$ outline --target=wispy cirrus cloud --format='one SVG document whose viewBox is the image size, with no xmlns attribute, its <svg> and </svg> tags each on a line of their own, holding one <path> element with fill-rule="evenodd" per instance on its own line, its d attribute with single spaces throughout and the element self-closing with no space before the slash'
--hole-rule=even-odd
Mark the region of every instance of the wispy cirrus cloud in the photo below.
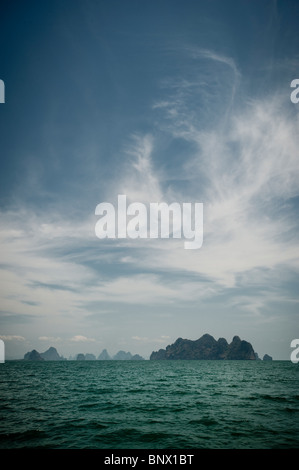
<svg viewBox="0 0 299 470">
<path fill-rule="evenodd" d="M 192 196 L 193 200 L 204 202 L 204 243 L 201 249 L 193 253 L 178 249 L 178 245 L 148 244 L 143 256 L 137 262 L 146 268 L 176 272 L 193 272 L 213 283 L 212 293 L 222 293 L 224 288 L 236 287 L 246 289 L 246 282 L 242 283 L 242 275 L 254 272 L 259 282 L 263 283 L 265 269 L 272 277 L 275 272 L 299 272 L 299 254 L 297 238 L 296 198 L 299 194 L 299 147 L 298 120 L 294 112 L 285 101 L 285 95 L 274 93 L 253 98 L 246 94 L 246 90 L 240 90 L 241 74 L 233 59 L 207 50 L 192 51 L 193 60 L 207 60 L 211 62 L 211 68 L 205 68 L 204 74 L 217 74 L 218 66 L 225 66 L 231 75 L 224 76 L 224 83 L 217 91 L 218 102 L 221 93 L 225 109 L 221 108 L 223 119 L 210 119 L 209 111 L 207 122 L 202 126 L 205 114 L 199 104 L 215 89 L 215 85 L 199 75 L 198 82 L 181 78 L 169 80 L 169 96 L 164 92 L 164 99 L 155 103 L 153 107 L 159 114 L 156 125 L 182 146 L 183 142 L 187 151 L 186 156 L 182 154 L 180 177 L 177 185 L 157 172 L 155 180 L 160 193 L 165 200 L 174 195 L 181 202 Z M 252 304 L 245 309 L 254 312 L 260 311 L 273 294 L 268 282 L 265 290 L 269 293 L 257 302 L 251 297 Z M 159 141 L 151 140 L 151 151 L 147 155 L 147 165 L 151 156 L 159 151 Z M 239 99 L 238 107 L 233 104 L 237 94 Z M 139 182 L 141 193 L 144 184 L 142 178 Z M 199 91 L 198 83 L 206 85 Z"/>
<path fill-rule="evenodd" d="M 154 101 L 152 110 L 155 114 L 155 128 L 129 136 L 123 149 L 123 163 L 116 177 L 106 186 L 106 201 L 115 203 L 118 194 L 126 194 L 129 202 L 204 202 L 204 242 L 201 250 L 184 250 L 182 240 L 97 240 L 94 233 L 95 218 L 93 213 L 77 217 L 62 210 L 62 203 L 43 214 L 20 203 L 14 210 L 2 211 L 1 240 L 2 247 L 0 273 L 3 311 L 12 318 L 14 313 L 38 322 L 41 318 L 48 322 L 55 320 L 69 342 L 95 342 L 93 338 L 76 334 L 77 324 L 92 316 L 127 314 L 132 307 L 144 305 L 155 310 L 159 305 L 162 313 L 169 306 L 179 306 L 183 309 L 190 304 L 199 305 L 226 296 L 226 305 L 254 318 L 261 315 L 274 297 L 273 281 L 277 275 L 291 278 L 299 269 L 296 214 L 299 194 L 299 153 L 298 119 L 278 94 L 254 98 L 244 95 L 236 107 L 236 97 L 240 97 L 241 72 L 233 59 L 212 50 L 188 50 L 188 61 L 192 60 L 192 71 L 164 81 L 163 99 Z M 132 338 L 145 344 L 158 335 L 144 336 L 139 332 Z M 288 302 L 289 290 L 281 288 L 276 298 Z M 259 287 L 259 292 L 249 293 L 253 280 Z M 40 341 L 55 340 L 56 334 L 40 337 Z M 176 158 L 172 164 L 172 151 Z M 95 200 L 93 210 L 99 201 Z"/>
<path fill-rule="evenodd" d="M 152 154 L 154 145 L 154 137 L 150 134 L 136 134 L 129 139 L 129 143 L 125 146 L 124 153 L 128 157 L 123 167 L 123 174 L 122 178 L 115 181 L 114 188 L 116 194 L 125 194 L 130 202 L 138 202 L 149 203 L 153 201 L 160 201 L 164 196 L 162 191 L 159 172 L 159 168 L 155 168 L 152 158 Z"/>
<path fill-rule="evenodd" d="M 204 243 L 202 249 L 191 252 L 183 249 L 182 241 L 138 240 L 138 251 L 135 241 L 127 240 L 107 243 L 94 238 L 94 221 L 90 215 L 82 220 L 63 218 L 56 213 L 47 213 L 47 219 L 22 207 L 19 212 L 2 213 L 2 274 L 4 297 L 4 309 L 40 315 L 41 310 L 48 314 L 54 309 L 74 315 L 85 314 L 83 297 L 91 302 L 120 302 L 129 303 L 181 301 L 188 298 L 196 299 L 209 297 L 240 284 L 240 275 L 254 270 L 256 276 L 264 269 L 272 270 L 278 266 L 298 270 L 298 251 L 295 230 L 297 225 L 290 199 L 298 195 L 299 164 L 297 122 L 278 97 L 243 101 L 243 106 L 229 112 L 229 120 L 212 127 L 201 127 L 201 110 L 192 104 L 192 96 L 197 96 L 198 84 L 194 81 L 180 79 L 170 90 L 170 97 L 154 107 L 160 112 L 157 125 L 161 124 L 162 133 L 174 142 L 180 139 L 188 148 L 188 156 L 181 159 L 181 179 L 177 184 L 162 170 L 154 156 L 160 152 L 160 141 L 152 134 L 135 134 L 124 150 L 128 158 L 123 167 L 122 176 L 114 181 L 108 198 L 126 193 L 129 202 L 173 201 L 184 202 L 191 199 L 204 203 Z M 208 60 L 215 65 L 225 65 L 235 77 L 234 87 L 241 76 L 233 60 L 209 51 L 193 51 L 192 60 Z M 131 268 L 125 275 L 114 273 L 111 279 L 107 278 L 104 266 L 118 262 L 118 250 L 122 250 L 121 264 Z M 182 273 L 183 280 L 165 282 L 165 273 Z M 198 274 L 199 280 L 184 280 L 184 276 L 189 273 Z M 211 284 L 202 287 L 200 279 L 204 279 Z M 175 111 L 169 115 L 169 105 Z M 207 82 L 204 93 L 209 93 Z M 141 275 L 136 269 L 146 271 Z M 97 261 L 97 268 L 91 265 Z"/>
</svg>

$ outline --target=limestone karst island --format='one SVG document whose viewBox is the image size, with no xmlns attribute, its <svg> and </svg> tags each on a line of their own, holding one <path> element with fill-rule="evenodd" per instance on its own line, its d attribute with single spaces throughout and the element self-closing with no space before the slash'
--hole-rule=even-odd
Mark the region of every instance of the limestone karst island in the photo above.
<svg viewBox="0 0 299 470">
<path fill-rule="evenodd" d="M 205 334 L 197 340 L 192 340 L 179 338 L 172 344 L 158 351 L 153 351 L 150 356 L 149 360 L 260 360 L 259 356 L 254 350 L 251 343 L 240 339 L 239 336 L 234 336 L 230 345 L 224 337 L 217 340 L 209 334 Z M 121 351 L 111 357 L 105 348 L 97 357 L 92 354 L 86 354 L 80 353 L 73 357 L 70 357 L 69 360 L 140 360 L 144 360 L 144 358 L 137 354 L 133 355 L 129 352 Z M 37 361 L 49 361 L 66 360 L 64 357 L 60 356 L 55 348 L 51 347 L 42 354 L 35 350 L 28 352 L 24 355 L 24 360 Z M 271 356 L 266 353 L 262 359 L 266 361 L 273 360 Z"/>
</svg>

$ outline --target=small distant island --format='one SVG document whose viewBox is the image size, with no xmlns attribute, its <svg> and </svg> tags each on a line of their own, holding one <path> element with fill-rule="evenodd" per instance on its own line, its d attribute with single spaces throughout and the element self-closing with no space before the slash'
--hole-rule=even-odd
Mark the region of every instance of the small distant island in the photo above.
<svg viewBox="0 0 299 470">
<path fill-rule="evenodd" d="M 66 360 L 64 357 L 59 355 L 55 347 L 50 347 L 48 350 L 43 353 L 40 353 L 36 350 L 35 349 L 31 351 L 26 353 L 24 356 L 24 360 L 37 361 L 57 361 Z"/>
<path fill-rule="evenodd" d="M 129 352 L 126 352 L 121 350 L 116 353 L 113 357 L 110 356 L 106 349 L 104 349 L 96 359 L 96 356 L 92 354 L 78 354 L 75 358 L 75 360 L 99 360 L 103 361 L 116 360 L 144 360 L 144 358 L 137 354 L 133 355 Z"/>
<path fill-rule="evenodd" d="M 235 336 L 230 344 L 229 344 L 225 338 L 219 338 L 217 342 L 214 337 L 208 334 L 204 334 L 201 338 L 193 341 L 192 340 L 179 338 L 172 344 L 167 346 L 166 349 L 161 349 L 156 352 L 152 352 L 149 360 L 257 360 L 258 356 L 249 342 L 240 339 L 239 336 Z M 270 356 L 268 356 L 263 360 L 271 360 Z"/>
</svg>

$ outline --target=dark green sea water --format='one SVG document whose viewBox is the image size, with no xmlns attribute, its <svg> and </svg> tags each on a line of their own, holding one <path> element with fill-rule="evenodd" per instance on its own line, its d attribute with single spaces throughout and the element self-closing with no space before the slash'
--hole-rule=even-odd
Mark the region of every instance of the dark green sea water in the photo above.
<svg viewBox="0 0 299 470">
<path fill-rule="evenodd" d="M 0 365 L 0 448 L 22 448 L 167 449 L 230 448 L 234 449 L 299 448 L 299 365 L 286 361 L 264 362 L 260 361 L 107 361 L 23 362 L 11 361 Z"/>
</svg>

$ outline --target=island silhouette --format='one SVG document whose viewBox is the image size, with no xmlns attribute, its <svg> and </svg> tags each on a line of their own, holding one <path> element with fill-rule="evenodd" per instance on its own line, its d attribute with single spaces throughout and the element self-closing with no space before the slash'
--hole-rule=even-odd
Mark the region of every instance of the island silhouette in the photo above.
<svg viewBox="0 0 299 470">
<path fill-rule="evenodd" d="M 250 342 L 243 340 L 238 336 L 234 336 L 230 345 L 224 337 L 217 340 L 209 334 L 205 334 L 196 340 L 178 338 L 174 343 L 169 345 L 164 349 L 152 352 L 150 356 L 150 360 L 260 360 L 259 356 L 254 350 Z M 133 354 L 120 350 L 114 356 L 110 356 L 107 349 L 103 349 L 97 358 L 94 354 L 88 354 L 79 353 L 68 360 L 88 361 L 93 360 L 107 361 L 112 360 L 146 360 L 138 354 Z M 24 360 L 31 361 L 61 361 L 67 359 L 59 355 L 55 347 L 51 347 L 43 353 L 39 353 L 35 348 L 24 355 Z M 263 360 L 267 361 L 271 361 L 272 357 L 265 353 Z"/>
</svg>

